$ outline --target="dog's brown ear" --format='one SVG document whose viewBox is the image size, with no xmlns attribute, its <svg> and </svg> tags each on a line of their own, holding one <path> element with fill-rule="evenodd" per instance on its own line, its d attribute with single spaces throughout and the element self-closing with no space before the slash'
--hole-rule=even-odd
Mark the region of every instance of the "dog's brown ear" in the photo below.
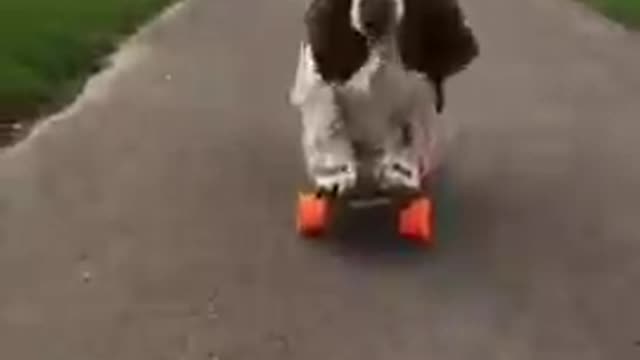
<svg viewBox="0 0 640 360">
<path fill-rule="evenodd" d="M 307 41 L 310 45 L 312 53 L 318 72 L 326 82 L 346 82 L 366 61 L 368 52 L 366 39 L 351 26 L 350 12 L 352 0 L 313 0 L 305 15 L 305 23 L 307 31 Z"/>
<path fill-rule="evenodd" d="M 479 54 L 479 45 L 471 29 L 466 25 L 463 12 L 456 0 L 405 0 L 405 17 L 399 33 L 403 60 L 409 68 L 428 74 L 435 82 L 442 82 L 466 68 Z"/>
</svg>

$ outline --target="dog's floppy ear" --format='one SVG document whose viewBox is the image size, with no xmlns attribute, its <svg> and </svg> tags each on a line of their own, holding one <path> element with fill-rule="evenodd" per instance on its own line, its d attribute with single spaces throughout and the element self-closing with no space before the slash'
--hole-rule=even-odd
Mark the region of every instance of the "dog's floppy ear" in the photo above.
<svg viewBox="0 0 640 360">
<path fill-rule="evenodd" d="M 462 10 L 456 0 L 405 0 L 405 16 L 400 33 L 400 39 L 403 59 L 407 66 L 413 69 L 427 74 L 436 82 L 441 82 L 464 69 L 479 55 L 479 48 L 477 40 L 466 23 Z"/>
<path fill-rule="evenodd" d="M 313 57 L 317 66 L 317 70 L 325 82 L 346 82 L 366 61 L 368 52 L 366 39 L 352 27 L 350 18 L 351 0 L 313 0 L 305 15 L 305 23 L 307 31 L 307 40 L 310 45 Z"/>
</svg>

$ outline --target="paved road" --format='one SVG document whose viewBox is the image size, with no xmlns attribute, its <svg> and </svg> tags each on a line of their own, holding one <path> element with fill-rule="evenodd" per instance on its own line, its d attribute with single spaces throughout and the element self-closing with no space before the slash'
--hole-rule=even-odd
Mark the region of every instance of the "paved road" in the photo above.
<svg viewBox="0 0 640 360">
<path fill-rule="evenodd" d="M 138 59 L 118 72 L 108 89 L 97 88 L 83 105 L 0 159 L 0 357 L 14 360 L 273 359 L 320 360 L 393 359 L 621 360 L 640 359 L 640 231 L 637 227 L 640 213 L 640 163 L 635 157 L 640 141 L 640 42 L 638 37 L 609 27 L 598 18 L 555 0 L 491 0 L 465 2 L 483 45 L 483 57 L 472 70 L 454 81 L 450 115 L 461 123 L 463 130 L 440 195 L 443 215 L 440 250 L 424 255 L 395 243 L 379 214 L 373 214 L 366 232 L 346 228 L 343 245 L 313 246 L 294 237 L 292 215 L 296 187 L 303 181 L 296 114 L 284 102 L 294 69 L 302 1 L 195 1 L 147 33 L 124 60 Z"/>
</svg>

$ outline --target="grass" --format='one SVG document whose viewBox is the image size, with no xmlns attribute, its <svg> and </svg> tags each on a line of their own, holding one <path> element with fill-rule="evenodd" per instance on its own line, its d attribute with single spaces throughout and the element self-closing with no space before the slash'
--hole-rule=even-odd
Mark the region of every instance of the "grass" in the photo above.
<svg viewBox="0 0 640 360">
<path fill-rule="evenodd" d="M 103 58 L 112 51 L 122 37 L 134 31 L 139 23 L 175 0 L 0 0 L 0 126 L 35 116 L 72 98 L 82 86 L 88 75 L 99 69 Z"/>
<path fill-rule="evenodd" d="M 640 28 L 640 0 L 585 0 L 604 13 L 612 18 L 625 24 L 636 28 Z"/>
</svg>

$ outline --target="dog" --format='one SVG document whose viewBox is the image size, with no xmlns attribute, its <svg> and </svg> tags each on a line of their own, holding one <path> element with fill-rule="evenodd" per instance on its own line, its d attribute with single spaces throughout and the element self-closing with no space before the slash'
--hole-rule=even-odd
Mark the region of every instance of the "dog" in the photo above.
<svg viewBox="0 0 640 360">
<path fill-rule="evenodd" d="M 446 100 L 444 88 L 446 80 L 467 68 L 479 54 L 478 42 L 466 21 L 461 8 L 455 0 L 312 0 L 304 17 L 306 37 L 301 43 L 295 82 L 290 94 L 290 103 L 300 109 L 303 127 L 302 143 L 308 172 L 318 188 L 340 193 L 353 186 L 360 175 L 358 164 L 362 154 L 378 154 L 372 174 L 383 186 L 418 187 L 422 178 L 434 168 L 433 152 L 438 140 L 436 135 L 437 117 L 445 108 Z"/>
</svg>

